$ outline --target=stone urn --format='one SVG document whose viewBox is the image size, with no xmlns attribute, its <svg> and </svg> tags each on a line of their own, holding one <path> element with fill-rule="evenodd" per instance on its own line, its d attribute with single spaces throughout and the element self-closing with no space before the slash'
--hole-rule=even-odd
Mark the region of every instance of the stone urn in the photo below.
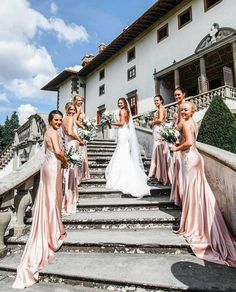
<svg viewBox="0 0 236 292">
<path fill-rule="evenodd" d="M 4 249 L 6 247 L 4 243 L 4 238 L 5 232 L 11 219 L 11 213 L 8 211 L 0 211 L 0 250 Z"/>
</svg>

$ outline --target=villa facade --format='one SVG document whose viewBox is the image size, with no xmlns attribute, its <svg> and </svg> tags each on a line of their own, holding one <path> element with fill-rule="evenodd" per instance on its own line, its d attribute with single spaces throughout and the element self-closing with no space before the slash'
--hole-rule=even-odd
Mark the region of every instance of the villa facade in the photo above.
<svg viewBox="0 0 236 292">
<path fill-rule="evenodd" d="M 99 122 L 103 110 L 115 110 L 117 106 L 117 99 L 123 96 L 129 99 L 133 115 L 141 114 L 153 108 L 153 96 L 159 93 L 163 95 L 166 104 L 173 101 L 173 89 L 179 85 L 184 87 L 191 96 L 225 85 L 236 86 L 236 1 L 226 0 L 159 0 L 139 18 L 127 28 L 108 45 L 100 44 L 98 55 L 86 55 L 82 60 L 82 68 L 78 71 L 66 69 L 46 84 L 42 89 L 57 92 L 58 108 L 63 111 L 65 103 L 76 93 L 84 97 L 85 101 L 85 111 L 88 117 L 96 117 Z"/>
</svg>

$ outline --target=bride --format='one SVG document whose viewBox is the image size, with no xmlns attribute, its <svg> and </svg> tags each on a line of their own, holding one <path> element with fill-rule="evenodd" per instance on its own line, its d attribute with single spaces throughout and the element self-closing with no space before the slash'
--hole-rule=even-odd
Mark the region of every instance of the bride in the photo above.
<svg viewBox="0 0 236 292">
<path fill-rule="evenodd" d="M 149 189 L 147 185 L 147 178 L 145 174 L 138 146 L 138 144 L 132 117 L 127 100 L 123 97 L 118 99 L 119 115 L 119 121 L 111 123 L 114 126 L 118 126 L 118 139 L 117 146 L 113 155 L 107 167 L 105 173 L 106 181 L 106 187 L 119 190 L 126 194 L 130 194 L 135 197 L 141 198 L 145 195 L 149 195 Z"/>
</svg>

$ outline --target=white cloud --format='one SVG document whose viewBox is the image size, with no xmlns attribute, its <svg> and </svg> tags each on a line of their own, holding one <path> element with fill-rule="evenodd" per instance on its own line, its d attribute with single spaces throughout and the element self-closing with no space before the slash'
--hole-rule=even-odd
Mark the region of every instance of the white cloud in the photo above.
<svg viewBox="0 0 236 292">
<path fill-rule="evenodd" d="M 63 20 L 59 18 L 54 17 L 49 20 L 49 21 L 52 30 L 54 30 L 57 34 L 58 39 L 64 41 L 69 44 L 72 44 L 79 41 L 87 41 L 88 39 L 88 35 L 86 30 L 83 26 L 79 26 L 73 23 L 67 26 Z"/>
<path fill-rule="evenodd" d="M 72 44 L 79 41 L 85 41 L 89 38 L 87 32 L 83 26 L 79 26 L 75 24 L 70 24 L 66 25 L 62 19 L 58 18 L 52 18 L 48 19 L 43 15 L 30 7 L 29 1 L 25 0 L 0 0 L 0 19 L 1 23 L 0 28 L 0 85 L 12 92 L 19 98 L 27 98 L 25 97 L 36 98 L 45 97 L 48 93 L 40 91 L 40 88 L 56 75 L 57 71 L 49 53 L 46 48 L 41 46 L 35 42 L 35 37 L 39 34 L 50 31 L 54 32 L 59 41 L 63 41 L 68 44 Z"/>
<path fill-rule="evenodd" d="M 5 93 L 0 93 L 0 101 L 4 102 L 9 103 L 9 101 Z"/>
<path fill-rule="evenodd" d="M 58 10 L 58 7 L 56 3 L 54 2 L 52 2 L 50 6 L 50 10 L 52 14 L 56 14 Z"/>
<path fill-rule="evenodd" d="M 67 67 L 64 69 L 70 69 L 75 71 L 79 71 L 83 68 L 82 67 L 81 65 L 76 65 L 72 67 Z"/>
<path fill-rule="evenodd" d="M 36 113 L 38 109 L 30 104 L 21 104 L 17 109 L 17 113 L 19 118 L 19 122 L 21 125 L 26 122 L 29 116 L 31 116 L 31 115 Z"/>
</svg>

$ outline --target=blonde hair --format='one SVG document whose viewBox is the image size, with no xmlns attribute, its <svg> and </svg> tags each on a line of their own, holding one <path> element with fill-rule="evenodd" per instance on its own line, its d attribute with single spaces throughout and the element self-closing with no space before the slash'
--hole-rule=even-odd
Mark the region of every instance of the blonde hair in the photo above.
<svg viewBox="0 0 236 292">
<path fill-rule="evenodd" d="M 72 105 L 75 109 L 76 112 L 76 108 L 73 102 L 67 102 L 65 106 L 65 108 L 66 114 Z"/>
<path fill-rule="evenodd" d="M 84 97 L 80 96 L 79 94 L 75 94 L 72 99 L 72 101 L 75 105 L 76 101 L 76 99 L 79 98 L 81 98 L 82 101 L 84 101 Z"/>
<path fill-rule="evenodd" d="M 192 110 L 192 114 L 193 113 L 197 111 L 197 107 L 195 103 L 191 101 L 185 101 L 181 106 L 181 107 L 185 105 L 186 104 L 190 105 Z"/>
</svg>

